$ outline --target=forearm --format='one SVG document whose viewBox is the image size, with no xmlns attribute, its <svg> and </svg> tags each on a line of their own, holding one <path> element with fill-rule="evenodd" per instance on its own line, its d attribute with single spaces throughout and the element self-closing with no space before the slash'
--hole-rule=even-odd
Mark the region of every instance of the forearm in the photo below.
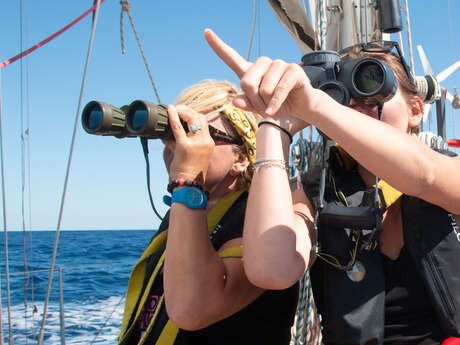
<svg viewBox="0 0 460 345">
<path fill-rule="evenodd" d="M 294 213 L 287 171 L 279 167 L 261 167 L 254 175 L 251 185 L 248 202 L 243 235 L 244 265 L 246 273 L 251 282 L 258 286 L 271 289 L 286 288 L 299 279 L 307 265 L 308 256 L 305 252 L 305 245 L 301 245 L 307 239 L 307 234 L 297 228 Z M 289 149 L 289 137 L 271 125 L 264 125 L 259 128 L 257 135 L 257 159 L 264 158 L 288 161 Z"/>
<path fill-rule="evenodd" d="M 432 150 L 415 138 L 383 122 L 341 105 L 324 95 L 314 115 L 308 117 L 309 121 L 344 148 L 347 152 L 369 171 L 383 179 L 402 192 L 406 194 L 419 197 L 443 207 L 456 205 L 452 211 L 456 213 L 460 210 L 459 184 L 453 185 L 450 181 L 460 167 L 459 163 L 454 159 L 442 155 Z"/>
<path fill-rule="evenodd" d="M 192 210 L 179 203 L 173 203 L 171 208 L 170 221 L 166 251 L 164 271 L 164 284 L 166 307 L 171 318 L 179 324 L 188 324 L 192 319 L 201 322 L 200 318 L 208 319 L 210 314 L 214 313 L 211 309 L 222 299 L 225 286 L 225 267 L 209 240 L 205 210 Z"/>
</svg>

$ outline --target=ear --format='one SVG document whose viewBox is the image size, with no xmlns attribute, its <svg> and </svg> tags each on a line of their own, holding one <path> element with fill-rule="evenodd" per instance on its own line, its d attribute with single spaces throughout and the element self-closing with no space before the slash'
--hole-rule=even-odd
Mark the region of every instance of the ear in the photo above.
<svg viewBox="0 0 460 345">
<path fill-rule="evenodd" d="M 231 176 L 239 176 L 243 174 L 249 164 L 249 162 L 248 157 L 244 154 L 240 152 L 235 151 L 233 152 L 234 156 L 234 160 L 230 173 Z"/>
<path fill-rule="evenodd" d="M 424 105 L 421 99 L 417 98 L 410 103 L 409 108 L 410 106 L 409 113 L 408 125 L 410 128 L 414 128 L 418 126 L 422 120 L 423 114 Z"/>
</svg>

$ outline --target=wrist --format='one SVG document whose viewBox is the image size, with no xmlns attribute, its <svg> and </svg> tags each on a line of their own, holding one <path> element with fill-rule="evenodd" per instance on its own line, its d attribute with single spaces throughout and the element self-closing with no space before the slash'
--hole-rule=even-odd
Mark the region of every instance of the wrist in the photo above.
<svg viewBox="0 0 460 345">
<path fill-rule="evenodd" d="M 203 192 L 205 192 L 204 190 L 204 186 L 196 180 L 179 178 L 180 179 L 173 179 L 169 182 L 167 186 L 167 191 L 172 194 L 175 190 L 186 187 L 194 187 L 199 189 Z"/>
<path fill-rule="evenodd" d="M 280 131 L 281 134 L 289 139 L 289 143 L 291 144 L 293 140 L 292 135 L 289 131 L 280 124 L 280 121 L 275 121 L 271 119 L 270 120 L 264 119 L 264 120 L 259 122 L 258 126 L 259 128 L 262 126 L 269 126 L 274 128 L 279 131 Z"/>
<path fill-rule="evenodd" d="M 184 186 L 180 188 L 176 188 L 173 192 L 171 196 L 171 205 L 174 203 L 180 203 L 191 209 L 206 209 L 207 205 L 207 197 L 206 193 L 202 190 L 196 187 L 188 187 Z"/>
</svg>

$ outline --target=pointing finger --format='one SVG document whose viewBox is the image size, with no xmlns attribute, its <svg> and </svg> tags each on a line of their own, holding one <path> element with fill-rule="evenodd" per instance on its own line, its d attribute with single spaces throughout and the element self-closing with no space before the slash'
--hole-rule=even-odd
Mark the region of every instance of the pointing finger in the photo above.
<svg viewBox="0 0 460 345">
<path fill-rule="evenodd" d="M 213 31 L 209 29 L 205 29 L 204 35 L 207 41 L 210 46 L 214 51 L 221 59 L 225 63 L 234 71 L 239 78 L 241 78 L 246 70 L 248 69 L 251 64 L 242 57 L 239 53 L 229 46 L 216 35 Z"/>
</svg>

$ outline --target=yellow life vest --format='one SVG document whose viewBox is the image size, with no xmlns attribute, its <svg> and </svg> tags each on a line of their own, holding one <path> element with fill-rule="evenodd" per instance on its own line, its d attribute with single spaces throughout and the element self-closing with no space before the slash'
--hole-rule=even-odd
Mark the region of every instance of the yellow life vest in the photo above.
<svg viewBox="0 0 460 345">
<path fill-rule="evenodd" d="M 154 253 L 161 249 L 166 241 L 168 229 L 154 237 L 154 238 L 144 252 L 132 271 L 129 282 L 121 330 L 118 345 L 126 344 L 136 325 L 136 322 L 147 299 L 151 288 L 163 265 L 165 252 L 163 252 L 154 269 L 143 292 L 142 289 L 145 277 L 148 258 Z M 209 234 L 213 231 L 219 222 L 242 193 L 248 188 L 232 193 L 219 200 L 207 215 L 207 221 Z M 168 320 L 154 345 L 172 345 L 176 338 L 178 331 L 178 327 Z M 137 345 L 143 345 L 157 319 L 160 310 L 164 302 L 163 295 L 160 300 L 150 323 L 147 329 Z M 236 246 L 224 250 L 218 253 L 221 258 L 227 258 L 231 257 L 242 258 L 242 246 Z M 134 315 L 133 322 L 129 324 L 133 314 Z"/>
</svg>

